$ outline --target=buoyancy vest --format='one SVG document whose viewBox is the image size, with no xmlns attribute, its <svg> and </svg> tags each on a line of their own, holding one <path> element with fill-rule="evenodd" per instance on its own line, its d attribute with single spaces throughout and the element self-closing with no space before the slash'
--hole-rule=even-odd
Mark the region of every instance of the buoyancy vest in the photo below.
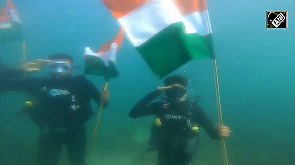
<svg viewBox="0 0 295 165">
<path fill-rule="evenodd" d="M 196 101 L 192 99 L 188 99 L 179 106 L 175 106 L 169 103 L 170 102 L 163 101 L 161 111 L 154 121 L 152 125 L 151 131 L 150 144 L 153 145 L 157 145 L 160 139 L 175 138 L 188 137 L 195 136 L 198 134 L 199 130 L 197 123 L 195 123 L 192 119 L 192 112 L 194 105 Z"/>
</svg>

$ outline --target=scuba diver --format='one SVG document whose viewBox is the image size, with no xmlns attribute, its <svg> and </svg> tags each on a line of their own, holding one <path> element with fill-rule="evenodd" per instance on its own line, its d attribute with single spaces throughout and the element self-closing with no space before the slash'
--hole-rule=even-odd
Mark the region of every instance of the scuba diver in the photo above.
<svg viewBox="0 0 295 165">
<path fill-rule="evenodd" d="M 197 148 L 199 136 L 199 126 L 205 129 L 212 139 L 220 139 L 224 137 L 228 137 L 230 134 L 229 128 L 225 126 L 216 126 L 198 105 L 196 100 L 186 98 L 187 94 L 186 88 L 187 82 L 186 76 L 178 75 L 173 75 L 166 78 L 164 82 L 165 87 L 160 87 L 146 96 L 136 104 L 131 110 L 129 114 L 130 118 L 136 118 L 154 114 L 156 118 L 152 126 L 150 140 L 150 145 L 156 149 L 158 153 L 158 165 L 192 165 L 192 157 Z M 156 101 L 157 97 L 161 96 L 165 92 L 166 98 Z"/>
<path fill-rule="evenodd" d="M 109 103 L 109 99 L 110 95 L 108 91 L 100 92 L 94 85 L 83 76 L 72 76 L 73 70 L 73 59 L 70 55 L 64 54 L 54 54 L 49 57 L 50 61 L 48 64 L 51 76 L 48 78 L 37 78 L 15 79 L 3 81 L 0 81 L 0 91 L 22 91 L 30 93 L 35 99 L 28 102 L 26 102 L 26 108 L 31 109 L 29 113 L 34 121 L 42 130 L 38 141 L 37 158 L 37 165 L 58 165 L 60 154 L 63 146 L 66 147 L 69 158 L 72 165 L 85 165 L 86 139 L 86 133 L 84 125 L 94 113 L 91 107 L 91 100 L 94 100 L 98 104 L 102 104 L 105 108 Z"/>
</svg>

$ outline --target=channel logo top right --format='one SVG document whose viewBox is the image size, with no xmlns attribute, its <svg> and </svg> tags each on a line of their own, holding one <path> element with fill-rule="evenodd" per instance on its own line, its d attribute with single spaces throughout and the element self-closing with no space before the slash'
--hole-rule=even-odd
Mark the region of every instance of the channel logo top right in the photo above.
<svg viewBox="0 0 295 165">
<path fill-rule="evenodd" d="M 266 29 L 287 29 L 287 11 L 266 11 L 266 15 L 267 21 Z"/>
</svg>

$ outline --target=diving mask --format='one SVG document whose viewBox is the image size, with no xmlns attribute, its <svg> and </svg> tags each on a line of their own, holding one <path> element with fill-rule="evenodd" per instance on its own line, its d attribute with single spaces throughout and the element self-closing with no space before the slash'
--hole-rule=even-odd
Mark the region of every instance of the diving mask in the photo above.
<svg viewBox="0 0 295 165">
<path fill-rule="evenodd" d="M 181 85 L 176 84 L 174 85 L 173 85 L 169 88 L 165 90 L 166 94 L 169 97 L 167 98 L 176 99 L 182 101 L 184 101 L 186 97 L 187 93 L 187 91 L 185 87 Z"/>
<path fill-rule="evenodd" d="M 71 63 L 63 61 L 54 61 L 50 63 L 49 62 L 49 66 L 50 72 L 55 73 L 68 73 L 72 71 L 73 67 Z"/>
</svg>

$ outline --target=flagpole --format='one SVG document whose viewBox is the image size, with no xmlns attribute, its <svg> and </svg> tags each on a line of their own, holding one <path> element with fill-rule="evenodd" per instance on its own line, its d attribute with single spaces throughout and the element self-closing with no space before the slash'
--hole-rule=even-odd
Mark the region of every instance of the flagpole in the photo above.
<svg viewBox="0 0 295 165">
<path fill-rule="evenodd" d="M 216 58 L 215 55 L 213 59 L 214 75 L 216 90 L 216 94 L 217 106 L 219 121 L 219 122 L 221 126 L 225 125 L 223 123 L 222 108 L 221 106 L 220 91 L 219 84 L 218 67 Z M 224 156 L 224 164 L 227 165 L 229 164 L 228 159 L 228 157 L 226 147 L 225 138 L 222 137 L 222 145 Z"/>
<path fill-rule="evenodd" d="M 213 48 L 213 43 L 211 38 L 211 42 L 212 48 L 211 46 L 212 53 L 212 57 L 213 57 L 212 61 L 213 65 L 214 75 L 215 82 L 216 94 L 217 107 L 219 122 L 222 127 L 223 125 L 223 119 L 222 112 L 220 92 L 219 83 L 218 68 L 216 56 L 215 52 Z M 228 158 L 226 147 L 225 139 L 226 138 L 222 137 L 222 146 L 224 157 L 224 165 L 229 165 Z M 209 11 L 207 14 L 207 25 L 212 35 L 212 30 L 210 21 L 209 16 Z"/>
<path fill-rule="evenodd" d="M 102 101 L 99 107 L 99 111 L 98 115 L 97 120 L 93 134 L 94 139 L 97 133 L 100 121 L 103 108 L 103 103 Z M 108 88 L 109 84 L 108 80 L 107 82 L 106 80 L 105 85 L 103 89 L 103 92 L 106 92 Z"/>
<path fill-rule="evenodd" d="M 103 104 L 102 99 L 99 107 L 98 114 L 94 130 L 93 131 L 91 139 L 91 146 L 93 145 L 98 131 L 98 129 L 100 122 L 103 108 Z M 106 80 L 103 90 L 103 92 L 106 92 L 108 90 L 109 82 L 110 81 Z"/>
<path fill-rule="evenodd" d="M 22 45 L 23 55 L 24 62 L 28 61 L 27 60 L 27 55 L 26 46 L 26 42 L 24 41 L 22 41 Z"/>
</svg>

